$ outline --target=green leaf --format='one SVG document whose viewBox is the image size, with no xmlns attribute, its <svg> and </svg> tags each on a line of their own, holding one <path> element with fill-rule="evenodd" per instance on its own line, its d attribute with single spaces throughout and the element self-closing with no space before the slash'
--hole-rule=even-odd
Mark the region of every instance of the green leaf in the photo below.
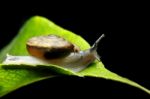
<svg viewBox="0 0 150 99">
<path fill-rule="evenodd" d="M 138 88 L 150 94 L 149 90 L 134 82 L 126 78 L 120 76 L 110 71 L 105 68 L 102 62 L 95 61 L 95 62 L 82 71 L 76 73 L 70 70 L 54 65 L 49 65 L 47 66 L 43 65 L 39 65 L 35 67 L 27 65 L 22 66 L 20 66 L 25 68 L 19 68 L 19 66 L 15 65 L 9 65 L 10 68 L 4 68 L 8 66 L 1 64 L 0 65 L 0 96 L 2 96 L 14 90 L 23 86 L 40 80 L 57 76 L 62 75 L 75 75 L 80 77 L 85 76 L 90 76 L 95 77 L 108 79 L 121 82 Z M 33 36 L 43 35 L 54 34 L 63 37 L 73 43 L 77 45 L 83 50 L 89 48 L 90 46 L 82 37 L 60 27 L 55 24 L 44 17 L 36 16 L 28 20 L 25 24 L 21 29 L 18 34 L 9 45 L 4 48 L 0 53 L 0 62 L 1 62 L 5 59 L 7 52 L 11 55 L 19 55 L 21 56 L 28 55 L 25 44 L 28 39 Z M 16 68 L 11 68 L 13 67 L 18 67 Z"/>
</svg>

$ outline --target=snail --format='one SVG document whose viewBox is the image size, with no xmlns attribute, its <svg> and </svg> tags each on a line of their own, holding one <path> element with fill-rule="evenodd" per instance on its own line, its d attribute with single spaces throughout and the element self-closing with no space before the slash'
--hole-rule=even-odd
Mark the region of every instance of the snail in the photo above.
<svg viewBox="0 0 150 99">
<path fill-rule="evenodd" d="M 50 35 L 33 37 L 28 40 L 26 44 L 26 46 L 28 53 L 32 56 L 15 56 L 7 55 L 7 57 L 5 61 L 2 63 L 7 64 L 11 64 L 15 63 L 22 64 L 52 64 L 64 67 L 72 70 L 76 72 L 79 71 L 83 70 L 86 67 L 96 59 L 100 61 L 100 58 L 98 54 L 97 55 L 97 50 L 98 44 L 100 41 L 104 36 L 104 34 L 102 34 L 96 41 L 91 48 L 90 48 L 86 50 L 80 50 L 80 49 L 77 45 L 73 44 L 70 42 L 59 36 L 54 35 Z"/>
</svg>

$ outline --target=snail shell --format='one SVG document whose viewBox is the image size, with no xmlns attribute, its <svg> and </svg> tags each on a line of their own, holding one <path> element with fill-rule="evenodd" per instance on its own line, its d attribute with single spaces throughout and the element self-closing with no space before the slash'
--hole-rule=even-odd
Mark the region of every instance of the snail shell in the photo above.
<svg viewBox="0 0 150 99">
<path fill-rule="evenodd" d="M 28 40 L 26 44 L 27 50 L 31 56 L 15 56 L 7 55 L 7 57 L 5 61 L 2 63 L 7 64 L 30 64 L 34 65 L 45 64 L 52 64 L 61 66 L 74 71 L 77 72 L 82 70 L 96 59 L 97 59 L 100 61 L 99 55 L 98 57 L 97 50 L 98 44 L 100 41 L 104 36 L 104 34 L 102 34 L 96 41 L 91 48 L 82 51 L 75 45 L 66 40 L 65 39 L 55 35 L 41 36 L 33 37 Z"/>
<path fill-rule="evenodd" d="M 50 59 L 55 59 L 65 57 L 69 55 L 70 53 L 75 52 L 79 52 L 80 49 L 78 49 L 80 48 L 71 43 L 66 40 L 65 39 L 55 35 L 49 35 L 47 36 L 42 36 L 34 37 L 28 40 L 26 46 L 27 44 L 27 49 L 30 55 L 37 57 L 41 59 L 47 60 Z"/>
</svg>

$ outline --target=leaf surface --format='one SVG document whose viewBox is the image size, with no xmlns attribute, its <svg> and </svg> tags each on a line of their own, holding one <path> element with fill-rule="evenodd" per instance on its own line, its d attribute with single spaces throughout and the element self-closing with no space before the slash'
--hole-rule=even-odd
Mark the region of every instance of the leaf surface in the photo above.
<svg viewBox="0 0 150 99">
<path fill-rule="evenodd" d="M 54 65 L 39 65 L 35 67 L 28 65 L 23 65 L 24 68 L 10 68 L 13 67 L 19 67 L 16 65 L 14 66 L 13 64 L 7 67 L 11 67 L 9 68 L 5 68 L 5 66 L 6 65 L 0 64 L 0 90 L 0 96 L 2 96 L 25 85 L 44 79 L 58 76 L 59 75 L 75 75 L 80 77 L 85 76 L 90 76 L 99 78 L 103 78 L 121 82 L 138 88 L 150 94 L 150 91 L 137 83 L 130 80 L 126 78 L 120 76 L 110 71 L 105 68 L 102 62 L 95 61 L 89 66 L 83 70 L 77 73 L 74 72 L 70 70 Z M 64 38 L 80 47 L 82 51 L 83 50 L 88 49 L 90 46 L 81 36 L 77 35 L 72 32 L 62 28 L 55 24 L 49 20 L 43 17 L 38 16 L 34 16 L 26 22 L 19 32 L 17 36 L 3 49 L 1 50 L 0 55 L 0 63 L 1 63 L 2 63 L 5 58 L 6 58 L 6 54 L 8 54 L 18 56 L 22 56 L 29 55 L 27 51 L 26 50 L 26 41 L 30 38 L 34 36 L 44 35 L 53 34 L 58 35 Z"/>
</svg>

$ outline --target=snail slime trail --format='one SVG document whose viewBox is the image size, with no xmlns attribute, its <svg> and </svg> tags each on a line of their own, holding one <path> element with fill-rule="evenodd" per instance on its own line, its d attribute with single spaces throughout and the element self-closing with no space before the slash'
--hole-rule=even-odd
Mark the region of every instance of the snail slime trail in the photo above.
<svg viewBox="0 0 150 99">
<path fill-rule="evenodd" d="M 102 34 L 96 41 L 91 48 L 90 48 L 86 50 L 80 50 L 78 46 L 70 42 L 59 36 L 53 35 L 41 36 L 33 37 L 28 40 L 26 44 L 26 46 L 28 53 L 32 56 L 15 56 L 7 55 L 7 57 L 3 63 L 4 64 L 22 64 L 35 65 L 33 66 L 39 65 L 43 65 L 52 64 L 64 67 L 65 68 L 70 69 L 76 72 L 83 70 L 86 67 L 96 59 L 100 61 L 100 59 L 97 53 L 98 44 L 104 36 L 104 34 Z"/>
</svg>

